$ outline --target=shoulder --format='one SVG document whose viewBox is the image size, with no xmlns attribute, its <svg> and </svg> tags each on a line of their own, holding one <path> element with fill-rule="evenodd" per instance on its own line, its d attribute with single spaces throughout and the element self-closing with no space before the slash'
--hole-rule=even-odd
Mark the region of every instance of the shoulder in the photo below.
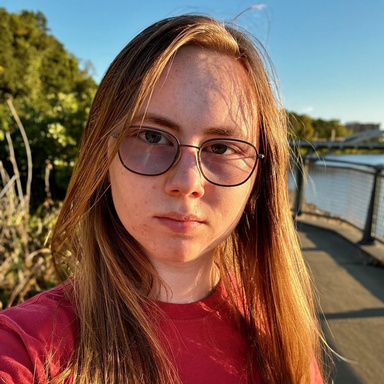
<svg viewBox="0 0 384 384">
<path fill-rule="evenodd" d="M 66 291 L 61 285 L 51 290 L 40 294 L 15 307 L 10 308 L 0 312 L 0 378 L 7 383 L 16 383 L 32 382 L 36 376 L 44 376 L 48 359 L 50 373 L 54 373 L 63 361 L 69 359 L 74 348 L 74 343 L 77 326 L 76 317 L 72 306 L 66 295 Z"/>
<path fill-rule="evenodd" d="M 46 343 L 51 338 L 63 335 L 72 330 L 76 319 L 72 305 L 67 297 L 64 287 L 60 285 L 50 290 L 37 295 L 23 303 L 17 306 L 4 310 L 0 312 L 0 331 L 6 331 L 13 332 L 22 336 L 33 338 L 34 341 Z"/>
</svg>

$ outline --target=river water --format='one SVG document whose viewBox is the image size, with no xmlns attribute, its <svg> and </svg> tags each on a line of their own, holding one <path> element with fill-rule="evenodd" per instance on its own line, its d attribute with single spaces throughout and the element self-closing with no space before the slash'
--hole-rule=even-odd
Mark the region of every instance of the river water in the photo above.
<svg viewBox="0 0 384 384">
<path fill-rule="evenodd" d="M 317 212 L 319 211 L 333 217 L 343 219 L 359 228 L 363 230 L 365 226 L 368 208 L 372 193 L 373 183 L 375 170 L 372 166 L 384 165 L 384 154 L 348 154 L 344 155 L 329 155 L 310 164 L 304 194 L 305 206 L 305 210 Z M 375 217 L 373 231 L 375 236 L 384 240 L 384 170 L 378 178 L 375 211 Z M 289 189 L 293 191 L 296 189 L 295 174 L 289 174 L 288 181 Z M 366 166 L 347 164 L 346 162 L 365 164 Z"/>
</svg>

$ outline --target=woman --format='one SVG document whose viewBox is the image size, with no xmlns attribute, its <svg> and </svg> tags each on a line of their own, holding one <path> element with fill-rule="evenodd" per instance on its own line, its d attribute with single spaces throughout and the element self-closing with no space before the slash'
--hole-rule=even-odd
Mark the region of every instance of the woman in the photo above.
<svg viewBox="0 0 384 384">
<path fill-rule="evenodd" d="M 286 183 L 288 148 L 284 115 L 275 100 L 260 52 L 246 35 L 233 27 L 223 25 L 208 17 L 186 15 L 160 21 L 146 29 L 130 42 L 111 64 L 96 94 L 82 142 L 79 158 L 52 238 L 52 250 L 58 269 L 71 271 L 63 286 L 38 296 L 18 307 L 4 311 L 1 317 L 0 378 L 9 383 L 38 382 L 121 383 L 322 383 L 318 324 L 316 319 L 308 275 L 300 252 L 291 218 Z"/>
</svg>

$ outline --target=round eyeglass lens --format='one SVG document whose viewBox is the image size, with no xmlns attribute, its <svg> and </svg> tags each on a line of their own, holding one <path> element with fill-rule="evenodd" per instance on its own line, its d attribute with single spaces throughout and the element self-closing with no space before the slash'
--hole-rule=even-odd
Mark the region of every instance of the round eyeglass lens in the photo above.
<svg viewBox="0 0 384 384">
<path fill-rule="evenodd" d="M 249 143 L 235 139 L 218 140 L 215 139 L 204 142 L 200 151 L 200 164 L 202 172 L 205 178 L 215 184 L 226 186 L 231 186 L 238 185 L 246 181 L 252 173 L 255 167 L 257 159 L 257 151 L 255 147 Z"/>
<path fill-rule="evenodd" d="M 172 164 L 178 152 L 178 143 L 175 137 L 162 131 L 153 129 L 139 128 L 132 127 L 127 130 L 126 135 L 120 146 L 119 151 L 120 160 L 124 166 L 132 172 L 147 175 L 158 175 L 167 171 Z"/>
</svg>

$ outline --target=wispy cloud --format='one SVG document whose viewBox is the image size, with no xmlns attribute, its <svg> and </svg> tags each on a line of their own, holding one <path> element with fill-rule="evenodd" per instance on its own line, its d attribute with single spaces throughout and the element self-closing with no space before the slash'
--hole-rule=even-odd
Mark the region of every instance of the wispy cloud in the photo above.
<svg viewBox="0 0 384 384">
<path fill-rule="evenodd" d="M 310 106 L 309 106 L 302 108 L 302 112 L 305 113 L 310 113 L 314 111 L 314 107 Z"/>
</svg>

